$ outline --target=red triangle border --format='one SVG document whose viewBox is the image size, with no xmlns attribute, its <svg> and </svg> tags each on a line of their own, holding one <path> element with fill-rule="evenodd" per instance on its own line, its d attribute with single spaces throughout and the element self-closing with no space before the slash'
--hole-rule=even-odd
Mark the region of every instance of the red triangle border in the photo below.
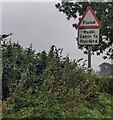
<svg viewBox="0 0 113 120">
<path fill-rule="evenodd" d="M 90 28 L 96 28 L 94 29 L 99 28 L 102 26 L 100 21 L 98 19 L 95 13 L 90 6 L 88 6 L 85 12 L 82 17 L 82 18 L 79 23 L 78 22 L 77 28 L 87 28 L 85 29 Z M 81 26 L 81 24 L 82 22 L 89 10 L 90 10 L 92 14 L 96 20 L 98 24 L 99 25 L 93 26 Z"/>
</svg>

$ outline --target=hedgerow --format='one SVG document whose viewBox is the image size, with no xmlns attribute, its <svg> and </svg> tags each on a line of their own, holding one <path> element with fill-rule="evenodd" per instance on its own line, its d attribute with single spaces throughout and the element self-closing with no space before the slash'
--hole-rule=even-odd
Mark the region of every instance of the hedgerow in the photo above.
<svg viewBox="0 0 113 120">
<path fill-rule="evenodd" d="M 2 78 L 3 86 L 2 91 L 3 89 L 3 95 L 2 99 L 3 103 L 3 118 L 67 118 L 112 118 L 112 109 L 113 105 L 111 102 L 113 98 L 113 77 L 102 77 L 95 74 L 89 73 L 85 67 L 85 61 L 82 59 L 78 60 L 70 60 L 69 56 L 63 57 L 62 53 L 62 49 L 57 49 L 54 45 L 50 48 L 49 52 L 44 51 L 37 53 L 33 50 L 31 45 L 29 48 L 25 49 L 17 43 L 9 43 L 3 45 L 3 73 Z M 83 65 L 78 64 L 83 60 Z"/>
</svg>

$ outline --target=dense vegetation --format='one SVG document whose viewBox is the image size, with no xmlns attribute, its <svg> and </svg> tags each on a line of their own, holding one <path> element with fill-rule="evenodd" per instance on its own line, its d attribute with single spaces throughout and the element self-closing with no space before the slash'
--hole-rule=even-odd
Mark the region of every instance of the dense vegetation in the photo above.
<svg viewBox="0 0 113 120">
<path fill-rule="evenodd" d="M 113 77 L 100 77 L 94 74 L 89 73 L 86 69 L 84 65 L 85 65 L 85 61 L 81 59 L 77 61 L 78 60 L 70 60 L 68 56 L 64 57 L 62 55 L 62 49 L 57 49 L 54 45 L 50 48 L 49 52 L 44 51 L 37 53 L 33 50 L 31 45 L 29 48 L 25 49 L 17 43 L 13 43 L 9 42 L 2 45 L 3 49 L 3 70 L 2 79 L 3 87 L 2 85 L 3 95 L 2 99 L 3 101 L 3 118 L 67 118 L 65 119 L 72 118 L 112 118 L 112 111 L 113 105 L 111 101 L 113 101 Z M 84 61 L 82 65 L 79 64 L 80 61 Z"/>
</svg>

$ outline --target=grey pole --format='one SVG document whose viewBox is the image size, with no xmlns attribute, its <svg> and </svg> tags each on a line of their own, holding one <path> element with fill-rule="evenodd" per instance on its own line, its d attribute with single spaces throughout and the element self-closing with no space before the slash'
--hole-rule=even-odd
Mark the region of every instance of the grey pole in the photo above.
<svg viewBox="0 0 113 120">
<path fill-rule="evenodd" d="M 88 46 L 88 70 L 91 71 L 91 54 L 92 46 Z"/>
</svg>

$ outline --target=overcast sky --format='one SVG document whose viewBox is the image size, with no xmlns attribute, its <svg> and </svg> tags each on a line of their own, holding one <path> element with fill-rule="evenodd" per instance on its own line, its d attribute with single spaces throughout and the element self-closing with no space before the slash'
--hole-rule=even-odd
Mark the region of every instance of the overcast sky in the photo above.
<svg viewBox="0 0 113 120">
<path fill-rule="evenodd" d="M 22 46 L 27 47 L 32 43 L 33 45 L 33 49 L 34 49 L 38 52 L 42 52 L 40 51 L 44 50 L 48 51 L 53 44 L 56 45 L 57 48 L 63 48 L 63 54 L 65 57 L 68 53 L 71 59 L 78 59 L 84 57 L 82 58 L 87 59 L 87 55 L 84 55 L 83 52 L 84 51 L 78 50 L 76 40 L 77 31 L 72 27 L 72 23 L 77 21 L 72 20 L 70 21 L 67 20 L 65 15 L 64 14 L 59 12 L 58 9 L 55 8 L 55 3 L 53 2 L 10 2 L 5 2 L 3 3 L 2 4 L 2 33 L 13 33 L 13 35 L 11 37 L 12 41 L 19 42 Z M 101 64 L 103 62 L 111 62 L 109 61 L 104 61 L 102 58 L 102 56 L 92 56 L 92 67 L 97 70 L 100 63 Z"/>
</svg>

